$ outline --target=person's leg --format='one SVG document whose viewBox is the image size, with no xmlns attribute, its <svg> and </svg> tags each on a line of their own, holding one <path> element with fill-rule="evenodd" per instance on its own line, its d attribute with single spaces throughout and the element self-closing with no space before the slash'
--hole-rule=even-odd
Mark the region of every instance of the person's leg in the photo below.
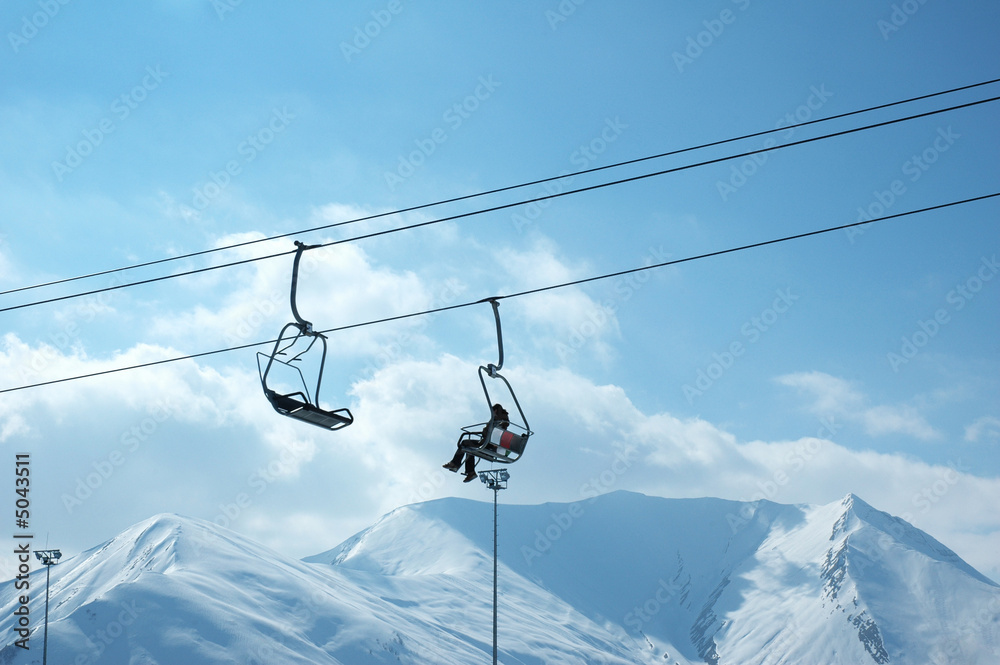
<svg viewBox="0 0 1000 665">
<path fill-rule="evenodd" d="M 442 467 L 451 471 L 456 472 L 460 468 L 463 452 L 462 454 L 461 448 L 457 448 L 456 452 L 451 460 Z"/>
</svg>

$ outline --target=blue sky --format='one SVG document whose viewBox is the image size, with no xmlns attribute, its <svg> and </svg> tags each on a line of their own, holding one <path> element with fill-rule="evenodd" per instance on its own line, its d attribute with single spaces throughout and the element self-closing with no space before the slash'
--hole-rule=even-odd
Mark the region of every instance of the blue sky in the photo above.
<svg viewBox="0 0 1000 665">
<path fill-rule="evenodd" d="M 12 289 L 336 223 L 777 128 L 777 134 L 429 209 L 294 236 L 309 243 L 329 242 L 795 141 L 996 96 L 997 84 L 804 128 L 790 125 L 995 79 L 1000 9 L 993 3 L 803 3 L 518 2 L 499 5 L 301 2 L 290 8 L 227 0 L 170 0 L 101 8 L 43 0 L 6 3 L 0 14 L 0 290 Z M 868 226 L 502 301 L 507 373 L 536 433 L 503 498 L 514 503 L 571 501 L 618 488 L 660 495 L 826 503 L 850 492 L 929 531 L 995 580 L 1000 578 L 1000 408 L 998 202 L 993 199 Z M 461 427 L 485 418 L 475 368 L 496 354 L 491 308 L 483 305 L 334 333 L 324 390 L 332 406 L 351 406 L 356 423 L 331 434 L 277 416 L 261 396 L 253 349 L 2 394 L 0 436 L 5 455 L 31 453 L 36 534 L 74 554 L 155 513 L 172 512 L 215 520 L 297 557 L 324 551 L 398 505 L 451 494 L 489 500 L 488 491 L 441 471 Z M 529 205 L 519 206 L 309 252 L 301 280 L 300 309 L 322 330 L 532 289 L 997 192 L 1000 137 L 995 102 Z M 6 312 L 0 359 L 7 388 L 272 339 L 289 317 L 290 258 L 286 257 Z M 194 258 L 1 296 L 3 308 L 293 249 L 290 237 Z"/>
</svg>

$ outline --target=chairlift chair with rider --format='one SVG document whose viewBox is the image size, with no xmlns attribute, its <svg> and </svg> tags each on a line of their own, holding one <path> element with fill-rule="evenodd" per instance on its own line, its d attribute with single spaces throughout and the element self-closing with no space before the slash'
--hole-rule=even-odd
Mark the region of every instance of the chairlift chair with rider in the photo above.
<svg viewBox="0 0 1000 665">
<path fill-rule="evenodd" d="M 492 463 L 510 464 L 518 460 L 523 454 L 528 440 L 532 433 L 520 404 L 508 380 L 499 373 L 504 361 L 503 344 L 498 301 L 494 297 L 488 300 L 492 306 L 496 322 L 499 356 L 498 363 L 479 367 L 478 374 L 490 414 L 490 420 L 464 427 L 458 441 L 458 447 L 462 452 L 487 460 Z M 511 399 L 516 413 L 505 418 L 494 409 L 494 405 L 503 403 L 497 397 L 497 393 L 506 393 Z"/>
<path fill-rule="evenodd" d="M 338 430 L 353 423 L 353 416 L 348 408 L 326 410 L 320 404 L 320 392 L 327 353 L 327 338 L 299 315 L 296 303 L 296 295 L 299 264 L 303 251 L 314 248 L 295 240 L 297 247 L 293 264 L 290 301 L 294 321 L 287 324 L 283 327 L 270 354 L 258 353 L 258 367 L 264 395 L 277 413 L 329 430 Z M 300 388 L 287 391 L 280 391 L 268 383 L 272 369 L 277 366 L 293 370 L 289 375 L 297 377 Z M 311 392 L 301 367 L 307 354 L 311 358 L 318 358 L 315 386 Z M 266 366 L 261 363 L 266 357 Z"/>
</svg>

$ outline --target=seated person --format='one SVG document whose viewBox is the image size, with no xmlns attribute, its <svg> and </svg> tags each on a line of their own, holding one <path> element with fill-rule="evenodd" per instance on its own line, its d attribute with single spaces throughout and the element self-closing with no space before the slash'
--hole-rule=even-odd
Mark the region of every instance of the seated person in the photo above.
<svg viewBox="0 0 1000 665">
<path fill-rule="evenodd" d="M 464 436 L 459 439 L 457 451 L 451 460 L 442 467 L 456 473 L 462 463 L 462 456 L 465 455 L 465 477 L 463 482 L 469 482 L 476 478 L 475 466 L 477 458 L 472 454 L 466 453 L 461 449 Z M 509 425 L 509 413 L 497 402 L 492 407 L 492 417 L 495 427 L 506 430 Z M 480 435 L 480 444 L 486 436 L 489 425 L 488 423 Z M 487 448 L 496 451 L 496 446 L 488 442 Z"/>
</svg>

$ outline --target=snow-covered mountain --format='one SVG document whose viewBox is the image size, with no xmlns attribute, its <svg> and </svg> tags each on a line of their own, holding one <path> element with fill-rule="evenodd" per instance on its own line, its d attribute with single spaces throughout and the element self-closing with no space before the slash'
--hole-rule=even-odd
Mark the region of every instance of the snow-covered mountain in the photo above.
<svg viewBox="0 0 1000 665">
<path fill-rule="evenodd" d="M 1000 663 L 1000 588 L 930 536 L 852 496 L 822 507 L 700 499 L 667 499 L 617 492 L 577 503 L 500 507 L 499 661 L 506 663 L 733 663 Z M 206 521 L 160 514 L 52 569 L 48 655 L 52 663 L 149 665 L 344 663 L 489 663 L 492 649 L 492 503 L 446 499 L 399 508 L 338 547 L 302 561 L 292 560 Z M 0 587 L 0 663 L 40 663 L 44 572 L 32 573 L 31 651 L 15 647 L 18 599 L 13 580 Z"/>
</svg>

